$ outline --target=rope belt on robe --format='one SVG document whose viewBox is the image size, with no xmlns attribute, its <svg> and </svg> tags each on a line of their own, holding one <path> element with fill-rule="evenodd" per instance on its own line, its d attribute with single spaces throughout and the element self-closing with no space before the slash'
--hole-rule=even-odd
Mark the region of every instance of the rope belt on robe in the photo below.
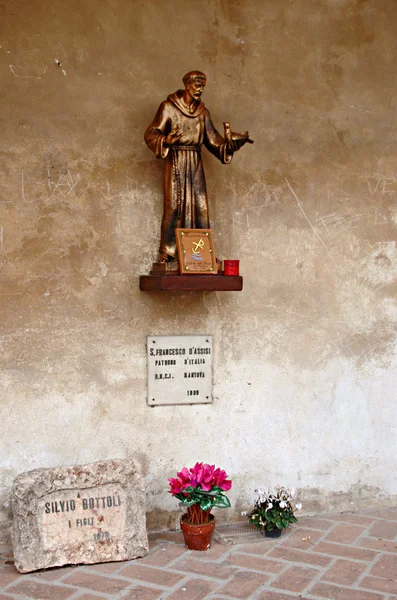
<svg viewBox="0 0 397 600">
<path fill-rule="evenodd" d="M 201 151 L 201 146 L 192 146 L 194 145 L 181 146 L 175 145 L 171 147 L 172 149 L 172 156 L 173 178 L 176 183 L 177 187 L 177 219 L 180 220 L 181 216 L 181 186 L 179 170 L 178 165 L 178 151 L 194 151 L 200 153 Z"/>
</svg>

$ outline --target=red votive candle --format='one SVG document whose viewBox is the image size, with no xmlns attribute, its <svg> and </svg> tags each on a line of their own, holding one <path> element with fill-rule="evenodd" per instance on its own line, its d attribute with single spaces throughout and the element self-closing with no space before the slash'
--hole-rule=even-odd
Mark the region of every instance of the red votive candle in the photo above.
<svg viewBox="0 0 397 600">
<path fill-rule="evenodd" d="M 224 260 L 224 275 L 227 276 L 238 276 L 239 274 L 239 260 Z"/>
</svg>

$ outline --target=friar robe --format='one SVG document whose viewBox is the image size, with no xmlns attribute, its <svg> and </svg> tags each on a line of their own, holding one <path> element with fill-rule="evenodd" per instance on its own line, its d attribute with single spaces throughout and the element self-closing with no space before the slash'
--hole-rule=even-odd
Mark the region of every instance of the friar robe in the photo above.
<svg viewBox="0 0 397 600">
<path fill-rule="evenodd" d="M 201 100 L 191 113 L 183 101 L 184 90 L 180 90 L 168 96 L 160 106 L 152 123 L 145 132 L 145 142 L 158 158 L 165 159 L 163 182 L 164 196 L 164 205 L 161 229 L 160 256 L 176 257 L 175 228 L 210 228 L 206 185 L 201 156 L 201 146 L 203 145 L 224 164 L 231 163 L 232 153 L 228 151 L 226 142 L 214 127 L 209 112 Z M 164 140 L 168 133 L 178 127 L 184 133 L 175 146 L 165 147 Z"/>
</svg>

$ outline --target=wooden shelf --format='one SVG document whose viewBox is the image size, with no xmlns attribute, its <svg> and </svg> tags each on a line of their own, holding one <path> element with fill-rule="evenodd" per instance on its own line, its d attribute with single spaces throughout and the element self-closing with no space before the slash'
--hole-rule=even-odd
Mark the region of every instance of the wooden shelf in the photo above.
<svg viewBox="0 0 397 600">
<path fill-rule="evenodd" d="M 168 275 L 158 275 L 140 276 L 140 290 L 143 291 L 241 291 L 243 288 L 243 277 L 239 276 L 211 275 Z"/>
</svg>

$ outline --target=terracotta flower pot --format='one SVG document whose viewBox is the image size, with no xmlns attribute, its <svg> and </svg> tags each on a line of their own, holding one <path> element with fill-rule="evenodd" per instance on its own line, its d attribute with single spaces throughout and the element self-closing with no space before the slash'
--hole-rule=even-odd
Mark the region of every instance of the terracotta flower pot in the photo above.
<svg viewBox="0 0 397 600">
<path fill-rule="evenodd" d="M 209 515 L 209 522 L 204 524 L 194 525 L 189 524 L 187 514 L 184 514 L 181 519 L 180 524 L 184 536 L 185 544 L 189 550 L 202 551 L 208 550 L 210 548 L 212 536 L 215 528 L 215 519 L 213 515 Z"/>
</svg>

